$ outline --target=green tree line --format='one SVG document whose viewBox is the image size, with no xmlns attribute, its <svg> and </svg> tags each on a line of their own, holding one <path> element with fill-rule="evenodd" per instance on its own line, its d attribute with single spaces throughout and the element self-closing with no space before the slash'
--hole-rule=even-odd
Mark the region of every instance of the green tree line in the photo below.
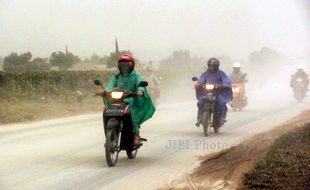
<svg viewBox="0 0 310 190">
<path fill-rule="evenodd" d="M 6 72 L 22 72 L 45 71 L 50 71 L 54 67 L 62 71 L 67 70 L 73 67 L 76 63 L 93 64 L 101 64 L 106 65 L 107 68 L 111 68 L 116 67 L 115 63 L 120 55 L 125 53 L 132 54 L 129 50 L 127 51 L 113 52 L 108 55 L 101 56 L 94 54 L 89 58 L 83 60 L 78 56 L 70 52 L 65 53 L 61 51 L 53 52 L 50 57 L 46 58 L 39 58 L 41 57 L 31 58 L 33 57 L 31 52 L 27 52 L 19 54 L 15 52 L 11 53 L 0 60 L 0 63 L 3 62 L 2 69 Z"/>
</svg>

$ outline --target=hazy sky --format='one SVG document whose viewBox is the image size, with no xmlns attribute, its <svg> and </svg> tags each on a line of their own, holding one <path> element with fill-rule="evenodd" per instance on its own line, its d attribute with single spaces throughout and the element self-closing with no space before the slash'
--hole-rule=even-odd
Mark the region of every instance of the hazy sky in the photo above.
<svg viewBox="0 0 310 190">
<path fill-rule="evenodd" d="M 224 53 L 236 58 L 244 57 L 254 50 L 257 50 L 266 45 L 290 56 L 298 56 L 310 51 L 310 11 L 309 0 L 86 0 L 0 0 L 0 56 L 4 56 L 13 51 L 19 52 L 31 51 L 34 56 L 48 56 L 54 51 L 63 49 L 67 43 L 70 51 L 83 57 L 89 56 L 94 52 L 101 55 L 106 54 L 114 50 L 114 37 L 118 37 L 120 49 L 131 49 L 139 57 L 146 60 L 151 59 L 157 60 L 171 54 L 174 49 L 189 49 L 195 55 L 201 56 L 213 53 Z"/>
</svg>

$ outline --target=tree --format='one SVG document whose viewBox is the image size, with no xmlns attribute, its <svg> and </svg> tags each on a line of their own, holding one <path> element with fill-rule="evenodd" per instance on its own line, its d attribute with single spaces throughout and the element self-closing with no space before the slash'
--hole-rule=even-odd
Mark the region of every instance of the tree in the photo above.
<svg viewBox="0 0 310 190">
<path fill-rule="evenodd" d="M 29 63 L 32 56 L 30 52 L 29 52 L 19 55 L 17 53 L 13 52 L 12 53 L 4 58 L 3 70 L 7 72 L 18 72 L 25 71 L 27 70 L 27 66 Z"/>
<path fill-rule="evenodd" d="M 46 71 L 50 70 L 51 67 L 50 64 L 47 63 L 46 59 L 41 58 L 37 57 L 38 58 L 33 59 L 30 65 L 32 66 L 32 69 L 30 70 L 42 71 Z"/>
<path fill-rule="evenodd" d="M 192 58 L 189 50 L 177 50 L 172 52 L 172 55 L 166 58 L 159 61 L 159 67 L 158 74 L 159 72 L 163 79 L 163 83 L 169 84 L 173 80 L 175 81 L 173 85 L 180 85 L 185 81 L 183 80 L 189 79 L 192 77 L 195 72 L 194 71 L 201 67 L 200 65 L 196 64 L 194 66 L 193 58 Z"/>
<path fill-rule="evenodd" d="M 28 52 L 18 55 L 19 54 L 12 52 L 14 53 L 12 53 L 4 58 L 3 70 L 7 72 L 18 72 L 37 71 L 46 71 L 50 69 L 50 66 L 44 59 L 40 58 L 36 58 L 32 61 L 31 62 L 32 54 L 29 52 Z"/>
<path fill-rule="evenodd" d="M 260 51 L 256 51 L 252 52 L 249 56 L 249 61 L 253 64 L 257 66 L 262 66 L 268 64 L 270 64 L 272 62 L 278 61 L 285 58 L 283 56 L 279 54 L 275 51 L 269 48 L 265 47 L 262 47 Z"/>
<path fill-rule="evenodd" d="M 38 58 L 34 58 L 32 62 L 32 63 L 37 64 L 42 64 L 46 63 L 46 60 L 42 58 L 36 57 Z"/>
<path fill-rule="evenodd" d="M 28 52 L 18 55 L 19 54 L 12 52 L 14 53 L 12 53 L 4 58 L 4 61 L 3 70 L 9 72 L 17 72 L 36 71 L 46 71 L 50 69 L 50 67 L 49 65 L 44 59 L 40 58 L 36 58 L 32 61 L 31 62 L 32 54 L 29 52 Z"/>
<path fill-rule="evenodd" d="M 172 71 L 177 69 L 178 70 L 183 72 L 187 72 L 191 70 L 192 63 L 192 59 L 189 50 L 176 50 L 178 51 L 173 51 L 172 56 L 171 56 L 160 61 L 160 70 L 170 70 Z"/>
<path fill-rule="evenodd" d="M 50 62 L 52 66 L 56 66 L 61 70 L 66 70 L 70 68 L 75 64 L 80 61 L 80 59 L 79 57 L 74 55 L 71 53 L 66 53 L 66 54 L 60 51 L 56 52 L 51 53 Z"/>
<path fill-rule="evenodd" d="M 97 64 L 100 62 L 101 58 L 100 56 L 94 53 L 93 54 L 90 58 L 90 63 Z"/>
<path fill-rule="evenodd" d="M 177 50 L 179 51 L 174 51 L 172 57 L 173 60 L 178 64 L 184 66 L 191 64 L 191 58 L 190 51 L 188 50 Z"/>
<path fill-rule="evenodd" d="M 3 59 L 4 58 L 0 57 L 0 70 L 3 70 Z"/>
<path fill-rule="evenodd" d="M 104 56 L 100 58 L 99 63 L 102 64 L 107 65 L 107 64 L 109 57 L 110 56 L 105 55 Z"/>
</svg>

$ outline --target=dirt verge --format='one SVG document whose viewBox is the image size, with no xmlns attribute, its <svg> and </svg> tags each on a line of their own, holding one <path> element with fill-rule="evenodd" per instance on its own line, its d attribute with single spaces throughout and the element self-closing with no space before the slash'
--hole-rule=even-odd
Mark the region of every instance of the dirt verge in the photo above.
<svg viewBox="0 0 310 190">
<path fill-rule="evenodd" d="M 306 111 L 289 121 L 285 124 L 274 129 L 268 132 L 257 135 L 252 138 L 241 143 L 240 145 L 232 147 L 219 153 L 208 155 L 202 158 L 202 162 L 199 167 L 195 169 L 192 173 L 186 176 L 186 178 L 176 182 L 174 186 L 167 188 L 170 189 L 206 189 L 210 190 L 227 189 L 237 189 L 242 182 L 243 175 L 251 170 L 257 162 L 262 160 L 267 155 L 276 139 L 280 137 L 281 135 L 299 128 L 310 122 L 310 111 Z M 249 188 L 242 186 L 244 190 Z"/>
</svg>

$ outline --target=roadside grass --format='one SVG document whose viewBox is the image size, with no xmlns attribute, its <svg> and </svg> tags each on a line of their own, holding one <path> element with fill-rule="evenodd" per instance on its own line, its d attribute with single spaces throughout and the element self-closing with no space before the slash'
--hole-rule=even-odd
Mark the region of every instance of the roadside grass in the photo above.
<svg viewBox="0 0 310 190">
<path fill-rule="evenodd" d="M 310 189 L 310 122 L 303 127 L 295 131 L 287 133 L 283 135 L 275 141 L 271 148 L 265 157 L 259 162 L 255 166 L 251 171 L 244 175 L 242 186 L 239 188 L 240 190 L 255 189 L 264 189 L 299 190 Z"/>
<path fill-rule="evenodd" d="M 97 112 L 101 110 L 103 106 L 101 98 L 93 98 L 92 95 L 97 87 L 93 83 L 93 79 L 100 79 L 105 86 L 113 73 L 111 71 L 103 70 L 98 71 L 61 71 L 39 72 L 0 72 L 0 124 L 13 123 L 55 118 L 87 113 Z"/>
<path fill-rule="evenodd" d="M 237 145 L 225 150 L 209 155 L 201 156 L 202 161 L 199 167 L 195 168 L 190 174 L 186 174 L 180 178 L 169 182 L 162 189 L 178 190 L 189 189 L 208 189 L 206 190 L 233 189 L 245 190 L 252 189 L 282 189 L 286 190 L 310 189 L 309 182 L 310 184 L 310 110 L 307 110 L 284 123 L 267 132 L 255 135 L 251 138 L 244 141 Z"/>
<path fill-rule="evenodd" d="M 87 97 L 80 102 L 73 100 L 66 101 L 60 100 L 54 100 L 49 102 L 25 101 L 7 102 L 9 101 L 0 101 L 0 124 L 23 122 L 38 120 L 45 119 L 51 119 L 61 117 L 71 116 L 84 113 L 91 113 L 98 112 L 102 110 L 103 106 L 102 100 L 99 98 Z"/>
</svg>

